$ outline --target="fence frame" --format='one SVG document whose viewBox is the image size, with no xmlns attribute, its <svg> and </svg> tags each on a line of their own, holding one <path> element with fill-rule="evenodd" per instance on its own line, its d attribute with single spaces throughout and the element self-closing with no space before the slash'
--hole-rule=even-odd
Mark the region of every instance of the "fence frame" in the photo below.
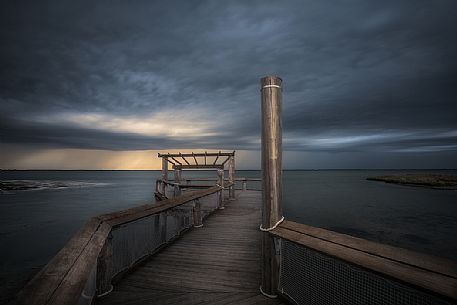
<svg viewBox="0 0 457 305">
<path fill-rule="evenodd" d="M 24 287 L 10 304 L 20 304 L 37 305 L 54 304 L 58 305 L 91 304 L 96 295 L 102 295 L 109 291 L 111 280 L 120 278 L 122 274 L 107 275 L 110 253 L 108 245 L 110 238 L 111 232 L 120 226 L 153 215 L 158 215 L 188 203 L 192 203 L 210 195 L 223 193 L 223 187 L 213 186 L 203 190 L 185 192 L 177 197 L 161 201 L 154 204 L 147 204 L 116 212 L 101 215 L 91 218 L 41 271 Z M 122 273 L 132 270 L 151 255 L 139 259 Z M 201 224 L 202 219 L 195 221 L 191 227 Z M 195 211 L 195 215 L 201 215 L 200 211 Z M 173 240 L 166 241 L 165 246 Z M 95 281 L 95 287 L 90 283 Z M 97 264 L 102 260 L 104 264 Z M 201 205 L 197 204 L 193 206 L 199 207 Z M 106 282 L 101 285 L 100 281 Z"/>
</svg>

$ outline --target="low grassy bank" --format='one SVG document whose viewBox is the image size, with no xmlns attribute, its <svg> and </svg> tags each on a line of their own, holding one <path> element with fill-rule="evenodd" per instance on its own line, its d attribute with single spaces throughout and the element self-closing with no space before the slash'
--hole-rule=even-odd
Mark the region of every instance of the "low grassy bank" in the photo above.
<svg viewBox="0 0 457 305">
<path fill-rule="evenodd" d="M 416 186 L 432 188 L 439 189 L 448 189 L 457 190 L 457 176 L 450 175 L 434 174 L 404 174 L 400 175 L 391 175 L 372 177 L 367 178 L 367 180 L 378 181 L 384 182 L 411 186 Z"/>
</svg>

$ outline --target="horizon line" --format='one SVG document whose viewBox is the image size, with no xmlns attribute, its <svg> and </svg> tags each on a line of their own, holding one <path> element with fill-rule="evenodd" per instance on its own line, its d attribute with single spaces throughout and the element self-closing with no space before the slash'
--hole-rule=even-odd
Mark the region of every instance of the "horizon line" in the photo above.
<svg viewBox="0 0 457 305">
<path fill-rule="evenodd" d="M 326 168 L 304 169 L 289 169 L 287 168 L 282 171 L 321 171 L 342 170 L 340 171 L 349 170 L 457 170 L 457 168 Z M 0 169 L 0 173 L 2 171 L 163 171 L 160 169 Z M 261 171 L 261 169 L 236 169 L 236 171 Z M 193 170 L 185 170 L 188 171 L 213 171 L 213 169 L 195 169 Z M 172 169 L 168 171 L 173 171 Z"/>
</svg>

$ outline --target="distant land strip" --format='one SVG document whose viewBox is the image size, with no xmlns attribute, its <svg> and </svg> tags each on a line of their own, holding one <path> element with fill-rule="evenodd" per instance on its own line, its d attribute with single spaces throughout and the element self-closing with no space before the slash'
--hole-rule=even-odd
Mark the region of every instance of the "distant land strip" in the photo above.
<svg viewBox="0 0 457 305">
<path fill-rule="evenodd" d="M 432 174 L 403 174 L 399 175 L 389 175 L 372 177 L 368 177 L 367 180 L 378 181 L 409 186 L 424 187 L 436 189 L 451 190 L 457 190 L 457 176 L 452 175 Z"/>
</svg>

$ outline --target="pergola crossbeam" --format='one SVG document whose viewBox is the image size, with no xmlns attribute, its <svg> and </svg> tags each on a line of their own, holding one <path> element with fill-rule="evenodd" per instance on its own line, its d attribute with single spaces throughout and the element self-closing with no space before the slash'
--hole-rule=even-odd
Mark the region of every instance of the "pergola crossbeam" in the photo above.
<svg viewBox="0 0 457 305">
<path fill-rule="evenodd" d="M 222 163 L 222 165 L 225 165 L 226 162 L 229 161 L 230 157 L 229 155 Z"/>
<path fill-rule="evenodd" d="M 190 164 L 185 157 L 181 155 L 181 154 L 180 152 L 180 157 L 188 164 L 186 165 L 190 165 Z"/>
<path fill-rule="evenodd" d="M 216 164 L 217 161 L 220 155 L 219 156 L 220 152 L 219 150 L 219 153 L 216 157 L 213 163 L 213 165 Z"/>
<path fill-rule="evenodd" d="M 228 156 L 222 163 L 222 165 L 226 165 L 224 164 L 229 161 L 231 156 L 234 156 L 235 154 L 235 150 L 229 155 Z"/>
<path fill-rule="evenodd" d="M 198 162 L 194 153 L 192 151 L 192 156 L 194 159 L 196 165 L 198 165 Z"/>
<path fill-rule="evenodd" d="M 182 165 L 182 163 L 176 159 L 174 158 L 176 157 L 170 156 L 172 160 L 173 159 L 177 164 Z"/>
</svg>

